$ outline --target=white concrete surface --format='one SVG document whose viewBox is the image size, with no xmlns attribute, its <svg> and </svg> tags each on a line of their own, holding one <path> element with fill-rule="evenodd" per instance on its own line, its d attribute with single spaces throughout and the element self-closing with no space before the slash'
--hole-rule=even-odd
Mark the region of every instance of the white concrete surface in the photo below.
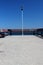
<svg viewBox="0 0 43 65">
<path fill-rule="evenodd" d="M 39 38 L 35 36 L 22 36 L 24 37 L 20 36 L 8 36 L 4 38 L 0 38 L 0 65 L 43 65 L 43 39 Z"/>
</svg>

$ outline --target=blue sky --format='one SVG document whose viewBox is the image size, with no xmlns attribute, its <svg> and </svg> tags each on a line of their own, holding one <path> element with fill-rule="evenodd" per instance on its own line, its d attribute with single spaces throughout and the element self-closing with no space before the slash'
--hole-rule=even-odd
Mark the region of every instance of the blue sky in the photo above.
<svg viewBox="0 0 43 65">
<path fill-rule="evenodd" d="M 43 0 L 0 0 L 0 28 L 6 28 L 4 29 L 9 28 L 15 28 L 13 29 L 18 28 L 22 28 L 21 21 L 22 23 L 21 18 L 21 12 L 20 8 L 23 3 L 24 11 L 24 26 L 23 27 L 27 29 L 28 28 L 42 28 L 43 26 Z"/>
</svg>

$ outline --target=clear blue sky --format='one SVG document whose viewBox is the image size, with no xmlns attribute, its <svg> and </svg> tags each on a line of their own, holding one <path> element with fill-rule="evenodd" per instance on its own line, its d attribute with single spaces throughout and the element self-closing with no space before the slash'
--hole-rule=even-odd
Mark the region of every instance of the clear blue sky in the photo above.
<svg viewBox="0 0 43 65">
<path fill-rule="evenodd" d="M 21 12 L 20 8 L 23 3 L 24 9 L 24 28 L 39 28 L 43 27 L 43 0 L 0 0 L 0 28 L 15 28 L 13 29 L 17 28 L 21 28 L 22 27 L 21 22 Z"/>
</svg>

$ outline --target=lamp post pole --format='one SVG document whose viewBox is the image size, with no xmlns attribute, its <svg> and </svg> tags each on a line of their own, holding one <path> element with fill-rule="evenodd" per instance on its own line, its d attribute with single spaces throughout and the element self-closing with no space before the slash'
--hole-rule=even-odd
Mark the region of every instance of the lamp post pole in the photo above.
<svg viewBox="0 0 43 65">
<path fill-rule="evenodd" d="M 23 7 L 21 7 L 22 17 L 22 37 L 23 35 Z"/>
</svg>

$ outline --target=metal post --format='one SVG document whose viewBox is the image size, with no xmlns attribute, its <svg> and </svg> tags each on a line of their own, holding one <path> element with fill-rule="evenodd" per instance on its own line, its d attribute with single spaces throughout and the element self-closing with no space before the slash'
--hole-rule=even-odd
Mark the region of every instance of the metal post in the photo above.
<svg viewBox="0 0 43 65">
<path fill-rule="evenodd" d="M 22 16 L 22 37 L 23 35 L 23 7 L 21 8 Z"/>
</svg>

